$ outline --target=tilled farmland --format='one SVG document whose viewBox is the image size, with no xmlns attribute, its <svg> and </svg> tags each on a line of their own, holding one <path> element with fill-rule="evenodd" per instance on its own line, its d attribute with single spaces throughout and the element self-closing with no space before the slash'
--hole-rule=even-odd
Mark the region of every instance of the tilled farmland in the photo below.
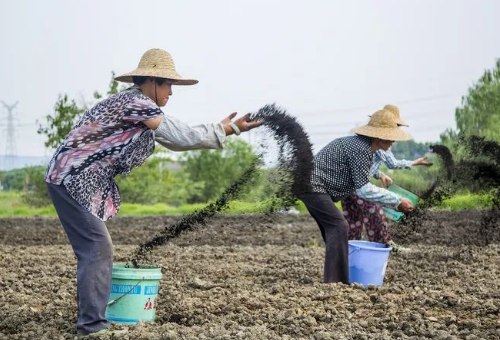
<svg viewBox="0 0 500 340">
<path fill-rule="evenodd" d="M 384 284 L 379 288 L 322 283 L 324 246 L 314 220 L 307 215 L 239 216 L 221 216 L 153 252 L 150 260 L 162 268 L 163 278 L 161 282 L 155 323 L 115 327 L 129 329 L 120 339 L 424 339 L 500 339 L 500 245 L 498 233 L 492 233 L 486 243 L 480 236 L 481 212 L 432 212 L 421 225 L 410 228 L 392 224 L 391 229 L 395 241 L 405 246 L 407 250 L 391 254 Z M 0 224 L 0 339 L 72 339 L 76 337 L 75 269 L 76 261 L 65 234 L 56 218 L 3 218 Z M 165 226 L 177 221 L 177 217 L 123 218 L 110 220 L 108 227 L 115 245 L 115 262 L 127 261 L 135 248 Z"/>
</svg>

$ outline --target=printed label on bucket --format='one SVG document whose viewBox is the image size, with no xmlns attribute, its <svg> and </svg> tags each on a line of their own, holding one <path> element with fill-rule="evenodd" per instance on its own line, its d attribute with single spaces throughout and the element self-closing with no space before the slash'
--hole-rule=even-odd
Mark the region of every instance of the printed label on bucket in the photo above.
<svg viewBox="0 0 500 340">
<path fill-rule="evenodd" d="M 131 294 L 140 295 L 141 293 L 141 286 L 139 285 L 124 285 L 112 284 L 111 291 L 111 293 L 120 294 Z"/>
<path fill-rule="evenodd" d="M 145 304 L 144 305 L 144 310 L 149 310 L 158 308 L 157 307 L 157 300 L 156 296 L 152 302 L 151 303 L 151 298 L 148 298 Z"/>
<path fill-rule="evenodd" d="M 153 286 L 145 286 L 144 295 L 156 295 L 158 294 L 158 290 L 159 286 L 157 285 Z"/>
</svg>

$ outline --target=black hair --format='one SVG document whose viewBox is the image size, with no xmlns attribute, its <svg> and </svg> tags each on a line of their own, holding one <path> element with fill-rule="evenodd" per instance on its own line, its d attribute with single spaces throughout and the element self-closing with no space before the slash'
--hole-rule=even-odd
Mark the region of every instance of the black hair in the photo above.
<svg viewBox="0 0 500 340">
<path fill-rule="evenodd" d="M 132 80 L 135 85 L 141 85 L 145 83 L 148 79 L 150 79 L 154 78 L 155 80 L 157 85 L 160 86 L 168 80 L 166 78 L 162 78 L 147 76 L 132 76 Z"/>
</svg>

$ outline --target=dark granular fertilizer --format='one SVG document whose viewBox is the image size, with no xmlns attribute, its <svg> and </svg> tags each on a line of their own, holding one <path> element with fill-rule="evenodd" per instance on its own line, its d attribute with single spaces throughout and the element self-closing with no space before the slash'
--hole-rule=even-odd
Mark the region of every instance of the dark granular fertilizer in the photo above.
<svg viewBox="0 0 500 340">
<path fill-rule="evenodd" d="M 485 140 L 484 137 L 472 136 L 468 138 L 462 138 L 461 140 L 465 145 L 470 157 L 473 158 L 479 158 L 479 160 L 469 161 L 464 161 L 459 163 L 455 172 L 460 180 L 473 183 L 473 189 L 485 193 L 489 194 L 492 200 L 492 207 L 483 216 L 478 234 L 478 243 L 481 245 L 486 245 L 500 240 L 499 232 L 500 214 L 500 144 L 494 141 Z"/>
<path fill-rule="evenodd" d="M 285 109 L 278 107 L 274 104 L 263 106 L 257 113 L 252 115 L 252 119 L 256 120 L 263 121 L 265 127 L 271 134 L 277 144 L 279 149 L 278 164 L 277 168 L 284 173 L 290 175 L 281 178 L 278 191 L 276 194 L 279 204 L 274 208 L 292 206 L 298 197 L 307 192 L 311 192 L 311 188 L 310 179 L 313 168 L 313 158 L 312 147 L 307 134 L 295 117 L 288 115 Z M 274 212 L 273 206 L 271 207 L 269 212 Z"/>
<path fill-rule="evenodd" d="M 406 213 L 402 220 L 394 228 L 401 237 L 405 238 L 412 233 L 416 233 L 424 220 L 429 219 L 429 209 L 438 206 L 446 199 L 451 197 L 453 193 L 449 183 L 452 177 L 454 162 L 452 154 L 447 146 L 439 145 L 430 145 L 430 151 L 438 155 L 441 159 L 444 167 L 445 177 L 439 176 L 428 189 L 418 195 L 422 200 L 423 202 L 416 207 L 411 213 Z"/>
<path fill-rule="evenodd" d="M 430 150 L 434 153 L 440 156 L 443 162 L 444 167 L 446 171 L 447 179 L 451 179 L 452 174 L 452 170 L 454 165 L 453 157 L 451 151 L 446 146 L 440 145 L 432 145 L 431 147 L 430 145 Z"/>
<path fill-rule="evenodd" d="M 453 171 L 452 182 L 456 184 L 461 185 L 466 188 L 469 188 L 474 191 L 486 191 L 492 188 L 499 187 L 500 185 L 500 168 L 495 164 L 483 161 L 461 161 L 454 166 Z"/>
<path fill-rule="evenodd" d="M 493 141 L 488 141 L 481 137 L 474 136 L 466 138 L 460 138 L 457 145 L 465 149 L 467 160 L 454 161 L 452 154 L 446 146 L 436 145 L 431 146 L 431 150 L 440 156 L 443 162 L 445 174 L 444 178 L 439 177 L 428 190 L 419 196 L 425 201 L 412 212 L 406 215 L 402 222 L 402 226 L 408 229 L 399 234 L 403 236 L 411 232 L 416 232 L 422 221 L 429 217 L 429 209 L 439 206 L 446 199 L 451 197 L 460 190 L 467 189 L 473 192 L 486 193 L 491 197 L 492 207 L 484 214 L 477 237 L 473 237 L 470 241 L 480 245 L 488 244 L 498 239 L 498 224 L 500 220 L 500 145 Z"/>
<path fill-rule="evenodd" d="M 446 174 L 445 179 L 438 177 L 428 189 L 418 196 L 425 201 L 424 206 L 429 207 L 435 206 L 441 203 L 443 199 L 449 198 L 450 190 L 449 188 L 440 188 L 443 184 L 443 180 L 451 180 L 454 166 L 454 162 L 452 154 L 448 147 L 441 145 L 430 145 L 430 151 L 437 155 L 441 158 Z"/>
<path fill-rule="evenodd" d="M 431 151 L 441 157 L 444 167 L 445 176 L 437 179 L 430 188 L 420 195 L 424 202 L 402 220 L 400 227 L 406 228 L 404 234 L 416 232 L 422 221 L 428 218 L 429 209 L 438 206 L 446 199 L 450 197 L 460 189 L 471 183 L 481 187 L 482 192 L 487 191 L 493 195 L 493 208 L 484 216 L 478 238 L 482 244 L 491 242 L 498 229 L 497 223 L 500 219 L 500 144 L 491 141 L 487 141 L 479 137 L 471 137 L 467 139 L 461 139 L 460 143 L 467 148 L 470 154 L 483 159 L 477 160 L 455 162 L 449 149 L 442 145 L 431 145 Z M 275 194 L 275 202 L 268 206 L 268 213 L 272 213 L 281 208 L 292 206 L 300 195 L 311 191 L 310 177 L 313 169 L 313 158 L 312 147 L 307 135 L 295 118 L 288 115 L 284 109 L 272 104 L 265 106 L 251 116 L 251 120 L 261 120 L 278 145 L 279 152 L 277 169 L 284 175 L 279 178 L 278 188 Z M 158 235 L 141 245 L 135 252 L 131 261 L 134 266 L 138 266 L 153 249 L 175 238 L 184 231 L 191 230 L 197 226 L 205 224 L 210 218 L 228 208 L 228 203 L 237 197 L 243 186 L 251 180 L 257 173 L 256 169 L 260 161 L 259 157 L 246 172 L 218 198 L 215 202 L 196 212 L 187 216 L 177 223 L 167 227 Z"/>
<path fill-rule="evenodd" d="M 274 203 L 269 205 L 268 212 L 273 212 L 280 208 L 293 205 L 297 197 L 306 192 L 310 191 L 310 178 L 313 166 L 313 159 L 312 148 L 307 135 L 295 118 L 288 115 L 285 110 L 273 104 L 265 106 L 251 116 L 250 120 L 258 120 L 263 122 L 265 127 L 271 132 L 280 149 L 278 168 L 289 175 L 290 182 L 283 177 L 276 193 L 276 199 Z M 257 173 L 258 166 L 261 162 L 261 156 L 259 156 L 237 181 L 230 186 L 215 202 L 192 214 L 187 216 L 173 225 L 165 227 L 163 231 L 138 247 L 131 259 L 132 266 L 137 267 L 143 263 L 152 250 L 179 236 L 184 231 L 191 230 L 200 225 L 204 225 L 212 217 L 228 208 L 228 203 L 237 197 L 241 190 Z"/>
<path fill-rule="evenodd" d="M 472 152 L 475 152 L 486 157 L 490 160 L 494 162 L 498 165 L 500 165 L 500 144 L 494 141 L 489 141 L 482 137 L 476 136 L 472 136 L 466 139 L 464 138 L 461 139 L 468 145 L 468 149 Z"/>
<path fill-rule="evenodd" d="M 221 196 L 213 203 L 209 204 L 202 209 L 191 214 L 182 219 L 178 222 L 165 228 L 162 232 L 155 236 L 150 240 L 140 245 L 135 252 L 131 260 L 133 266 L 138 267 L 146 258 L 149 253 L 154 249 L 164 244 L 180 235 L 184 231 L 192 229 L 196 226 L 205 224 L 209 218 L 227 209 L 230 201 L 237 197 L 242 188 L 254 175 L 261 160 L 256 159 L 240 178 L 221 194 Z"/>
</svg>

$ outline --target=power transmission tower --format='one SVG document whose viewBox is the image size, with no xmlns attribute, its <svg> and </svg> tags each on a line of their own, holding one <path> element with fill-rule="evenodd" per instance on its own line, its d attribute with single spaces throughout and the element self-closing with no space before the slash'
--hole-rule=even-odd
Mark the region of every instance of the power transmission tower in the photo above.
<svg viewBox="0 0 500 340">
<path fill-rule="evenodd" d="M 2 101 L 1 102 L 7 111 L 6 138 L 6 143 L 5 158 L 6 162 L 5 166 L 8 170 L 13 167 L 17 156 L 16 139 L 15 129 L 14 118 L 13 112 L 18 103 L 17 101 L 14 105 L 9 105 Z"/>
</svg>

